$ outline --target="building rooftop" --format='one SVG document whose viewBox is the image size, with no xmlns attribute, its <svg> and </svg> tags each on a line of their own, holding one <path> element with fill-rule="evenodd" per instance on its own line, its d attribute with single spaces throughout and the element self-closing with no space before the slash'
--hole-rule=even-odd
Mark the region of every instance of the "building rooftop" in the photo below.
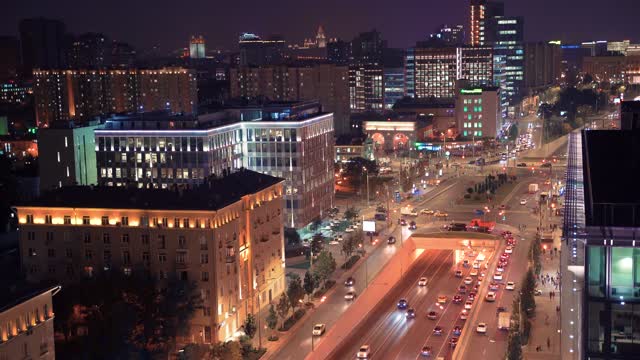
<svg viewBox="0 0 640 360">
<path fill-rule="evenodd" d="M 586 226 L 605 226 L 636 227 L 640 226 L 640 189 L 637 185 L 637 178 L 640 173 L 640 131 L 610 130 L 597 130 L 595 131 L 583 131 L 582 136 L 585 209 L 586 221 Z"/>
<path fill-rule="evenodd" d="M 22 303 L 30 299 L 47 292 L 54 291 L 54 296 L 61 287 L 57 285 L 49 286 L 44 286 L 39 284 L 37 285 L 23 285 L 18 287 L 10 288 L 0 294 L 0 313 L 1 313 Z"/>
<path fill-rule="evenodd" d="M 242 168 L 240 170 L 221 177 L 208 179 L 204 184 L 191 188 L 155 189 L 143 189 L 128 187 L 72 186 L 64 187 L 44 193 L 37 199 L 18 205 L 20 206 L 51 207 L 94 208 L 168 210 L 208 210 L 213 211 L 223 208 L 249 194 L 255 193 L 284 180 Z"/>
</svg>

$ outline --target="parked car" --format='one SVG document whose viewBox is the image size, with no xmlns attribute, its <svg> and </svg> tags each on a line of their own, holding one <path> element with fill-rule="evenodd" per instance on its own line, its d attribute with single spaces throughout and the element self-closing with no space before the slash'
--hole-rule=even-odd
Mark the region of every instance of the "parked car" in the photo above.
<svg viewBox="0 0 640 360">
<path fill-rule="evenodd" d="M 321 323 L 317 324 L 315 324 L 312 331 L 312 335 L 315 336 L 320 336 L 324 334 L 326 330 L 326 325 Z"/>
</svg>

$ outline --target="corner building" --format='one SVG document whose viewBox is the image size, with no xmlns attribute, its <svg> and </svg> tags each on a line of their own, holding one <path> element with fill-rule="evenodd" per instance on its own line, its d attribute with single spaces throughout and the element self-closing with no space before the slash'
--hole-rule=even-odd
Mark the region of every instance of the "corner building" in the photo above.
<svg viewBox="0 0 640 360">
<path fill-rule="evenodd" d="M 122 187 L 64 187 L 48 193 L 31 203 L 17 207 L 21 230 L 19 236 L 21 259 L 27 280 L 31 282 L 53 279 L 65 284 L 106 271 L 121 271 L 126 275 L 136 272 L 143 272 L 161 281 L 170 277 L 195 282 L 203 301 L 203 308 L 197 309 L 190 325 L 190 334 L 185 342 L 210 343 L 227 339 L 241 326 L 249 313 L 256 313 L 280 295 L 285 289 L 284 271 L 283 208 L 283 180 L 245 169 L 220 178 L 211 178 L 201 186 L 185 190 L 147 189 L 134 189 Z"/>
</svg>

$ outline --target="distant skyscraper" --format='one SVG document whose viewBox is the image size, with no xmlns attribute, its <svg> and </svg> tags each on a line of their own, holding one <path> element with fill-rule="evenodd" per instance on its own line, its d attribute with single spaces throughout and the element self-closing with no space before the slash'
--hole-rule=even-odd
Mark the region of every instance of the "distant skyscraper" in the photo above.
<svg viewBox="0 0 640 360">
<path fill-rule="evenodd" d="M 354 64 L 349 67 L 349 88 L 350 108 L 352 113 L 375 111 L 382 111 L 384 107 L 384 97 L 383 66 L 376 64 Z"/>
<path fill-rule="evenodd" d="M 386 43 L 382 38 L 380 33 L 376 29 L 371 31 L 359 34 L 351 43 L 351 55 L 353 64 L 380 64 L 382 61 L 383 53 Z"/>
<path fill-rule="evenodd" d="M 452 27 L 445 24 L 440 26 L 435 33 L 430 34 L 430 39 L 437 40 L 443 42 L 444 44 L 458 46 L 464 44 L 465 38 L 464 30 L 463 25 L 456 25 Z"/>
<path fill-rule="evenodd" d="M 198 36 L 192 36 L 190 40 L 189 47 L 189 54 L 190 58 L 195 59 L 201 59 L 205 58 L 205 41 L 202 35 Z"/>
<path fill-rule="evenodd" d="M 484 20 L 485 16 L 487 0 L 471 0 L 470 5 L 470 46 L 476 46 L 481 44 L 480 38 L 481 22 Z"/>
<path fill-rule="evenodd" d="M 337 39 L 334 41 L 332 41 L 327 44 L 327 57 L 328 61 L 334 64 L 341 65 L 346 65 L 349 63 L 350 55 L 350 43 L 342 40 Z"/>
<path fill-rule="evenodd" d="M 16 78 L 18 73 L 19 61 L 19 43 L 17 38 L 8 36 L 0 36 L 0 82 L 5 82 Z"/>
<path fill-rule="evenodd" d="M 73 40 L 68 52 L 68 64 L 70 68 L 79 69 L 101 69 L 111 67 L 112 43 L 105 35 L 98 33 L 86 33 L 80 35 Z"/>
<path fill-rule="evenodd" d="M 20 39 L 22 54 L 23 75 L 30 77 L 34 68 L 47 69 L 57 69 L 66 66 L 66 37 L 65 33 L 66 29 L 65 24 L 61 21 L 42 18 L 23 19 L 19 25 Z"/>
<path fill-rule="evenodd" d="M 113 41 L 112 46 L 112 55 L 111 57 L 112 67 L 117 68 L 130 68 L 134 66 L 136 59 L 136 50 L 132 46 L 128 44 L 123 42 Z"/>
<path fill-rule="evenodd" d="M 486 26 L 492 30 L 491 35 L 493 38 L 489 45 L 493 46 L 495 59 L 496 68 L 494 82 L 501 87 L 501 95 L 503 105 L 507 104 L 511 106 L 515 105 L 521 98 L 524 85 L 524 31 L 523 17 L 515 16 L 497 16 L 487 19 Z"/>
<path fill-rule="evenodd" d="M 240 65 L 245 66 L 255 66 L 280 64 L 284 61 L 285 40 L 278 36 L 272 36 L 266 40 L 261 39 L 258 35 L 250 33 L 244 33 L 239 37 L 240 59 Z"/>
<path fill-rule="evenodd" d="M 318 48 L 325 48 L 327 45 L 327 40 L 322 25 L 320 25 L 317 32 L 316 39 L 316 43 Z"/>
</svg>

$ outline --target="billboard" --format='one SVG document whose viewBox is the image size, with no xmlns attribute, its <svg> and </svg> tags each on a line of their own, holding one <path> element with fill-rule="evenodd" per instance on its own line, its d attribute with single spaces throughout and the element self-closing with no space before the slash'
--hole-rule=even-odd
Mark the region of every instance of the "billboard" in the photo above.
<svg viewBox="0 0 640 360">
<path fill-rule="evenodd" d="M 376 232 L 376 222 L 373 220 L 366 220 L 364 221 L 363 222 L 363 231 L 366 232 Z"/>
</svg>

